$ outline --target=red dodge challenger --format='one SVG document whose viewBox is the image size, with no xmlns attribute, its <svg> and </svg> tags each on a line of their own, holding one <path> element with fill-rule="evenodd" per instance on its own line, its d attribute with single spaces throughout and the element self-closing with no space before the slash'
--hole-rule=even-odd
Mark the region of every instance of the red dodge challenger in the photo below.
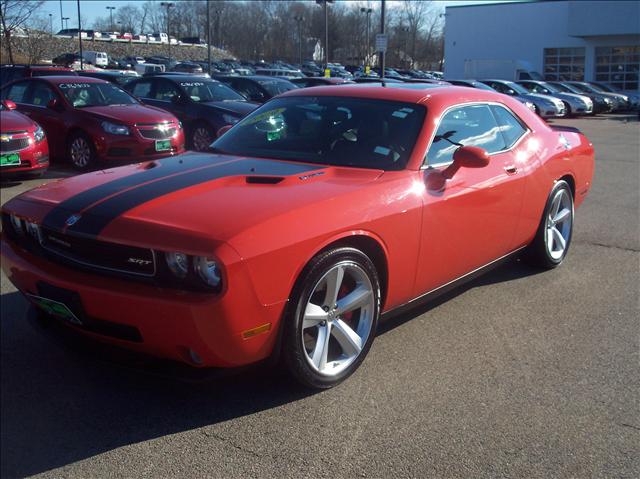
<svg viewBox="0 0 640 479">
<path fill-rule="evenodd" d="M 294 376 L 305 385 L 323 389 L 338 384 L 357 369 L 372 345 L 379 319 L 420 303 L 517 253 L 546 269 L 563 262 L 571 241 L 575 207 L 581 205 L 591 186 L 595 154 L 590 141 L 575 129 L 551 127 L 515 99 L 489 91 L 446 86 L 423 90 L 362 86 L 327 86 L 291 91 L 263 105 L 217 139 L 210 154 L 194 153 L 105 170 L 47 184 L 10 200 L 2 207 L 2 266 L 7 276 L 34 304 L 89 337 L 200 367 L 236 367 L 278 356 Z"/>
</svg>

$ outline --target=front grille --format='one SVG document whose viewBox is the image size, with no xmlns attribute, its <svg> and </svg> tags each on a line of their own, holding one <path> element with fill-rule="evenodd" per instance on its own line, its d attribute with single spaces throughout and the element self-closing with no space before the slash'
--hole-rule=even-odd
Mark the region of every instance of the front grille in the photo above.
<svg viewBox="0 0 640 479">
<path fill-rule="evenodd" d="M 177 130 L 176 126 L 167 124 L 157 124 L 159 125 L 138 126 L 138 130 L 140 134 L 143 138 L 157 140 L 170 139 L 176 134 Z"/>
<path fill-rule="evenodd" d="M 60 259 L 76 263 L 86 267 L 100 269 L 108 271 L 152 278 L 155 274 L 155 256 L 153 250 L 84 238 L 54 231 L 46 228 L 42 228 L 41 245 L 47 252 Z"/>
<path fill-rule="evenodd" d="M 8 141 L 0 141 L 0 152 L 4 153 L 7 152 L 13 152 L 23 150 L 29 146 L 29 137 L 15 138 L 11 137 Z"/>
</svg>

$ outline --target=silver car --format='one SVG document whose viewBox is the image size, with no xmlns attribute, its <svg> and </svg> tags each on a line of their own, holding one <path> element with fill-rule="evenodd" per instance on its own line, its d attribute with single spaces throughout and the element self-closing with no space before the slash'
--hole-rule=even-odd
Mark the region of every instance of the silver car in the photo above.
<svg viewBox="0 0 640 479">
<path fill-rule="evenodd" d="M 551 96 L 535 93 L 531 93 L 522 86 L 514 82 L 505 80 L 497 80 L 489 79 L 480 81 L 501 93 L 518 98 L 518 97 L 528 101 L 534 104 L 536 113 L 543 118 L 561 117 L 565 116 L 565 105 L 563 101 L 557 98 Z"/>
<path fill-rule="evenodd" d="M 585 115 L 593 113 L 593 102 L 589 97 L 572 93 L 562 92 L 553 86 L 543 81 L 527 80 L 516 82 L 532 93 L 537 93 L 551 96 L 559 99 L 565 103 L 565 111 L 567 116 L 572 115 Z"/>
</svg>

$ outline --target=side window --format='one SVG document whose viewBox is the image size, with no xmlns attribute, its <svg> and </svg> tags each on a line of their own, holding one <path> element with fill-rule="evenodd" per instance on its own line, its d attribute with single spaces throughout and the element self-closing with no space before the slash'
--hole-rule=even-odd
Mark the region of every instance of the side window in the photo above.
<svg viewBox="0 0 640 479">
<path fill-rule="evenodd" d="M 156 83 L 156 87 L 154 97 L 157 100 L 166 101 L 170 101 L 174 96 L 179 95 L 179 91 L 175 85 L 169 81 L 165 80 L 161 80 Z"/>
<path fill-rule="evenodd" d="M 27 103 L 27 93 L 29 82 L 20 82 L 13 85 L 7 89 L 5 89 L 6 93 L 7 94 L 3 95 L 5 99 L 8 99 L 17 103 Z"/>
<path fill-rule="evenodd" d="M 479 146 L 491 154 L 505 149 L 505 142 L 494 117 L 488 105 L 470 105 L 455 108 L 447 112 L 442 119 L 427 154 L 427 165 L 434 166 L 453 162 L 453 154 L 459 146 Z"/>
<path fill-rule="evenodd" d="M 491 108 L 496 118 L 500 130 L 504 138 L 506 148 L 510 148 L 525 134 L 527 130 L 516 116 L 504 107 L 492 105 Z"/>
<path fill-rule="evenodd" d="M 151 91 L 152 81 L 141 81 L 136 83 L 131 91 L 132 95 L 141 98 L 151 98 Z"/>
<path fill-rule="evenodd" d="M 34 85 L 30 97 L 29 103 L 36 106 L 46 107 L 50 100 L 55 98 L 56 96 L 49 85 L 39 81 L 33 83 Z"/>
</svg>

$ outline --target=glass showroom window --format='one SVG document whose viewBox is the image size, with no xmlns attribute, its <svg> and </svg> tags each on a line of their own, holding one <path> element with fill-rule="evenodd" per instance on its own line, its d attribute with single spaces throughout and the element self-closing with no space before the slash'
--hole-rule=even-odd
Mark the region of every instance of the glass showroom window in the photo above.
<svg viewBox="0 0 640 479">
<path fill-rule="evenodd" d="M 546 80 L 553 81 L 584 81 L 585 48 L 546 48 L 544 51 L 544 76 Z"/>
<path fill-rule="evenodd" d="M 613 86 L 623 90 L 639 90 L 640 58 L 640 46 L 629 46 L 627 47 L 600 47 L 596 48 L 596 71 L 595 80 L 599 82 L 609 83 Z"/>
</svg>

